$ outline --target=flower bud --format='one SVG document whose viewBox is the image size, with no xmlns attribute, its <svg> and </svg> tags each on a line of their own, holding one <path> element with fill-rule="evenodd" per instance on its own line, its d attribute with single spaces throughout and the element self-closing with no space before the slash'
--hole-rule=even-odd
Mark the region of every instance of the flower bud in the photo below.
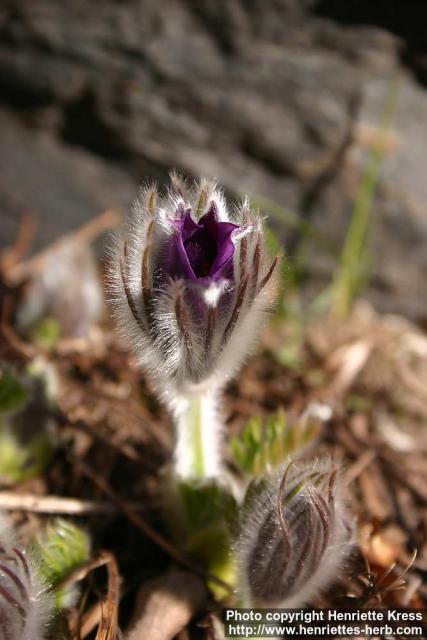
<svg viewBox="0 0 427 640">
<path fill-rule="evenodd" d="M 290 608 L 303 606 L 315 597 L 335 579 L 351 547 L 352 525 L 343 502 L 342 488 L 336 467 L 327 459 L 312 464 L 290 463 L 283 474 L 266 476 L 249 487 L 243 510 L 240 537 L 237 548 L 239 587 L 245 606 Z"/>
<path fill-rule="evenodd" d="M 4 521 L 0 519 L 0 640 L 42 640 L 45 636 L 46 629 L 51 607 L 51 599 L 42 584 L 35 566 L 26 552 L 16 543 L 12 529 L 6 525 Z"/>
<path fill-rule="evenodd" d="M 120 244 L 114 263 L 111 292 L 113 305 L 123 332 L 130 338 L 141 363 L 166 395 L 177 392 L 185 393 L 205 385 L 222 386 L 254 344 L 254 335 L 259 332 L 264 314 L 271 301 L 271 282 L 278 258 L 272 260 L 266 255 L 261 219 L 250 207 L 247 200 L 232 212 L 228 210 L 221 192 L 214 184 L 204 181 L 188 190 L 173 176 L 173 187 L 164 198 L 160 198 L 155 188 L 145 188 L 135 203 L 125 238 Z"/>
</svg>

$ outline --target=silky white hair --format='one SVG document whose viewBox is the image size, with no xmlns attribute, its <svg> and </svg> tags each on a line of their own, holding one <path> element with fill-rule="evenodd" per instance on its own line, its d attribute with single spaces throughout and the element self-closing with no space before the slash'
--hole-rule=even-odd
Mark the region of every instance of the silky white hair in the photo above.
<svg viewBox="0 0 427 640">
<path fill-rule="evenodd" d="M 347 511 L 338 467 L 327 458 L 308 463 L 287 461 L 281 472 L 264 476 L 257 487 L 250 488 L 247 501 L 243 508 L 239 539 L 236 548 L 238 572 L 238 587 L 245 606 L 291 608 L 304 606 L 315 598 L 334 581 L 342 568 L 352 547 L 353 523 Z"/>
<path fill-rule="evenodd" d="M 48 623 L 52 609 L 53 601 L 38 573 L 37 568 L 31 557 L 30 553 L 21 546 L 12 527 L 0 513 L 0 640 L 42 640 L 47 637 Z"/>
<path fill-rule="evenodd" d="M 158 391 L 167 402 L 177 395 L 192 393 L 200 388 L 224 385 L 240 366 L 245 356 L 253 350 L 267 311 L 272 306 L 274 274 L 278 259 L 269 257 L 264 242 L 262 220 L 257 212 L 250 208 L 248 198 L 231 211 L 227 208 L 224 196 L 215 183 L 204 180 L 190 186 L 175 175 L 171 175 L 172 188 L 161 198 L 154 186 L 149 185 L 142 188 L 134 204 L 124 232 L 114 240 L 111 255 L 108 292 L 114 315 L 122 335 L 129 341 L 141 364 L 154 382 Z M 165 267 L 163 258 L 168 239 L 175 233 L 174 219 L 185 210 L 191 209 L 194 219 L 199 220 L 213 205 L 220 222 L 231 222 L 239 227 L 231 236 L 234 246 L 233 279 L 203 284 L 170 277 Z"/>
</svg>

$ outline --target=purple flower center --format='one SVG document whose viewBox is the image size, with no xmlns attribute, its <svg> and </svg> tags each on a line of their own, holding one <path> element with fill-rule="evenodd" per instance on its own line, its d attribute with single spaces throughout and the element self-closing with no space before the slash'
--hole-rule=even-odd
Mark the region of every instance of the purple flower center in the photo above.
<svg viewBox="0 0 427 640">
<path fill-rule="evenodd" d="M 193 281 L 208 280 L 218 281 L 223 278 L 229 278 L 232 274 L 232 263 L 235 247 L 231 237 L 233 232 L 239 226 L 231 223 L 219 221 L 215 204 L 212 203 L 208 212 L 200 218 L 199 222 L 195 222 L 191 214 L 191 209 L 187 209 L 182 217 L 173 220 L 176 230 L 174 237 L 174 248 L 170 255 L 171 261 L 169 272 L 171 276 L 179 276 Z"/>
</svg>

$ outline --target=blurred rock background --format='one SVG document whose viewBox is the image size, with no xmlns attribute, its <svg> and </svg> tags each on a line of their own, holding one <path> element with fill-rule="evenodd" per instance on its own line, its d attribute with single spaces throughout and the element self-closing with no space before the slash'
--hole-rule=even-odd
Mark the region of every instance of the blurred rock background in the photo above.
<svg viewBox="0 0 427 640">
<path fill-rule="evenodd" d="M 32 250 L 38 249 L 107 208 L 127 209 L 141 181 L 148 178 L 164 182 L 171 167 L 193 176 L 217 177 L 233 197 L 245 192 L 287 208 L 311 224 L 339 253 L 351 215 L 369 149 L 376 134 L 391 81 L 400 76 L 399 101 L 388 140 L 376 197 L 372 238 L 373 274 L 367 294 L 378 309 L 402 313 L 418 320 L 427 319 L 426 289 L 427 273 L 427 47 L 422 2 L 391 0 L 160 0 L 69 0 L 3 0 L 0 6 L 0 249 L 14 240 L 24 211 L 34 211 L 40 222 Z M 330 279 L 336 260 L 319 242 L 303 240 L 307 287 L 319 289 Z M 298 253 L 301 241 L 299 229 L 274 222 L 290 258 Z"/>
</svg>

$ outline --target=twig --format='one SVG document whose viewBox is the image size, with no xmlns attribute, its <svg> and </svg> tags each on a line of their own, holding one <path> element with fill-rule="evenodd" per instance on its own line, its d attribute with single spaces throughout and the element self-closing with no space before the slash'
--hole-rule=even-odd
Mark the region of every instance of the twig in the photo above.
<svg viewBox="0 0 427 640">
<path fill-rule="evenodd" d="M 45 496 L 39 496 L 32 494 L 20 494 L 3 490 L 0 494 L 0 510 L 13 511 L 20 511 L 36 513 L 72 515 L 103 514 L 113 513 L 115 509 L 111 503 L 89 500 L 82 500 L 75 498 L 67 498 L 53 495 Z"/>
<path fill-rule="evenodd" d="M 14 328 L 10 323 L 10 319 L 12 314 L 13 309 L 12 300 L 10 295 L 5 295 L 1 311 L 0 324 L 0 336 L 2 335 L 13 350 L 26 360 L 30 360 L 34 358 L 37 352 L 37 351 L 33 345 L 21 339 Z"/>
<path fill-rule="evenodd" d="M 31 244 L 37 225 L 37 217 L 32 213 L 25 213 L 22 218 L 19 228 L 17 236 L 13 245 L 5 249 L 0 256 L 0 271 L 6 272 L 23 259 Z"/>
<path fill-rule="evenodd" d="M 345 475 L 345 484 L 348 485 L 352 483 L 369 465 L 377 456 L 377 452 L 373 449 L 369 449 L 362 453 L 357 459 L 348 469 Z"/>
<path fill-rule="evenodd" d="M 87 244 L 103 232 L 116 227 L 120 223 L 120 218 L 117 212 L 111 210 L 107 210 L 75 231 L 64 235 L 33 257 L 26 261 L 15 265 L 10 268 L 7 273 L 7 280 L 9 284 L 14 285 L 18 284 L 35 272 L 42 270 L 46 262 L 54 251 L 60 250 L 69 243 L 83 244 Z"/>
</svg>

